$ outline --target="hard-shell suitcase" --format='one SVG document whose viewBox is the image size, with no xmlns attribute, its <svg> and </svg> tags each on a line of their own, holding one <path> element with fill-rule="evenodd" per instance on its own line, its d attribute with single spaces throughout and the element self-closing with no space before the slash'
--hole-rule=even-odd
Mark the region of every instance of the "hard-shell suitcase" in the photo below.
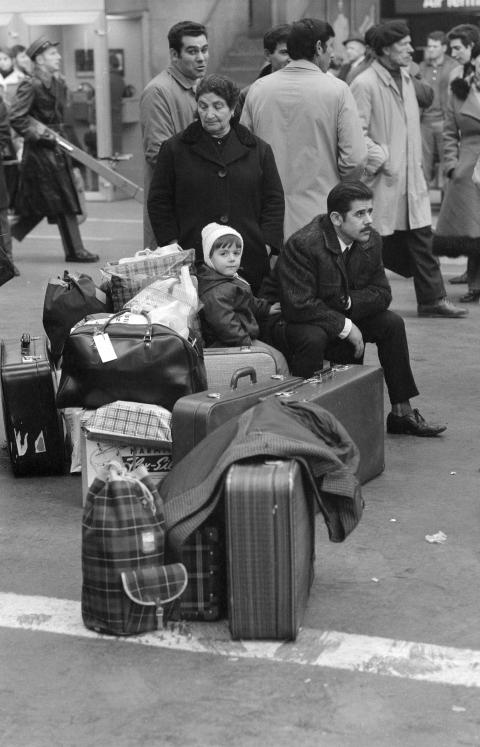
<svg viewBox="0 0 480 747">
<path fill-rule="evenodd" d="M 295 639 L 302 622 L 313 577 L 314 547 L 314 520 L 313 495 L 304 485 L 299 464 L 293 460 L 260 460 L 236 463 L 228 470 L 225 486 L 225 509 L 227 564 L 228 610 L 231 635 L 235 639 Z"/>
<path fill-rule="evenodd" d="M 233 375 L 230 387 L 222 387 L 182 397 L 175 403 L 172 413 L 172 459 L 174 466 L 198 443 L 209 433 L 232 417 L 240 414 L 259 402 L 261 398 L 284 390 L 289 392 L 295 384 L 299 384 L 304 380 L 297 377 L 288 377 L 276 375 L 257 383 L 256 374 L 253 368 L 246 368 L 238 371 Z M 244 377 L 249 377 L 251 382 L 248 387 L 237 388 L 238 380 Z"/>
<path fill-rule="evenodd" d="M 182 547 L 182 562 L 187 569 L 188 579 L 187 587 L 180 600 L 180 618 L 185 620 L 210 622 L 215 621 L 223 617 L 226 611 L 225 547 L 223 521 L 216 521 L 212 515 L 208 521 L 191 535 Z"/>
<path fill-rule="evenodd" d="M 258 380 L 263 380 L 277 374 L 285 374 L 288 370 L 288 366 L 283 354 L 270 346 L 266 348 L 251 346 L 241 346 L 243 347 L 204 348 L 204 359 L 207 376 L 208 387 L 210 390 L 229 385 L 233 374 L 239 369 L 251 366 L 255 370 Z M 238 385 L 249 385 L 245 380 L 239 379 Z"/>
<path fill-rule="evenodd" d="M 384 394 L 383 371 L 380 366 L 357 365 L 353 364 L 344 366 L 340 365 L 324 369 L 319 375 L 292 387 L 290 392 L 278 396 L 288 396 L 291 401 L 302 400 L 315 403 L 332 413 L 345 428 L 359 449 L 360 461 L 357 476 L 362 484 L 380 474 L 384 468 Z"/>
<path fill-rule="evenodd" d="M 55 404 L 55 384 L 54 373 L 38 338 L 32 338 L 27 332 L 19 340 L 2 340 L 0 351 L 0 371 L 4 425 L 8 449 L 13 471 L 16 476 L 39 474 L 61 474 L 65 472 L 67 462 L 65 438 L 62 417 Z"/>
</svg>

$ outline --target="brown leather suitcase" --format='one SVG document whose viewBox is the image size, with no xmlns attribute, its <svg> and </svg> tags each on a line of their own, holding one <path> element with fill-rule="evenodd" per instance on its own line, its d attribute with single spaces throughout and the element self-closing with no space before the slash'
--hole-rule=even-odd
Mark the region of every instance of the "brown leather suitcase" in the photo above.
<svg viewBox="0 0 480 747">
<path fill-rule="evenodd" d="M 319 375 L 292 387 L 292 391 L 278 396 L 288 396 L 291 401 L 300 400 L 315 403 L 332 413 L 345 428 L 360 451 L 360 462 L 357 477 L 362 484 L 374 478 L 384 470 L 384 387 L 383 370 L 380 366 L 352 365 L 337 365 L 324 369 Z"/>
<path fill-rule="evenodd" d="M 359 481 L 364 483 L 381 473 L 384 468 L 384 396 L 383 373 L 381 366 L 353 365 L 327 367 L 315 377 L 307 380 L 296 377 L 274 379 L 238 389 L 219 388 L 217 392 L 207 391 L 183 397 L 175 403 L 172 415 L 173 463 L 177 463 L 206 435 L 233 416 L 243 412 L 266 396 L 281 396 L 315 402 L 333 414 L 346 429 L 360 450 Z"/>
<path fill-rule="evenodd" d="M 230 387 L 220 387 L 182 397 L 174 405 L 172 413 L 172 463 L 176 464 L 198 443 L 209 433 L 232 417 L 240 414 L 259 402 L 261 398 L 283 391 L 290 391 L 293 386 L 303 382 L 302 378 L 273 375 L 257 383 L 256 372 L 250 366 L 234 372 Z M 239 380 L 245 377 L 250 378 L 250 385 L 237 387 Z"/>
</svg>

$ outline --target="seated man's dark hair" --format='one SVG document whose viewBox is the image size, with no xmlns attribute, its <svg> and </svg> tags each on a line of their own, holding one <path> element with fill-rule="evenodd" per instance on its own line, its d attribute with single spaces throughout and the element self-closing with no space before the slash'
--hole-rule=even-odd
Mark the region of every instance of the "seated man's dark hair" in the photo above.
<svg viewBox="0 0 480 747">
<path fill-rule="evenodd" d="M 448 41 L 450 42 L 458 38 L 465 47 L 480 41 L 480 29 L 476 26 L 472 24 L 461 24 L 451 29 L 447 34 Z"/>
<path fill-rule="evenodd" d="M 367 185 L 360 181 L 355 180 L 339 182 L 329 193 L 327 197 L 327 213 L 338 212 L 343 218 L 351 208 L 352 202 L 356 200 L 373 200 L 373 192 Z"/>
<path fill-rule="evenodd" d="M 291 30 L 290 24 L 281 24 L 270 29 L 264 34 L 263 41 L 263 45 L 266 50 L 272 54 L 275 52 L 277 45 L 286 41 L 287 40 Z"/>
<path fill-rule="evenodd" d="M 200 82 L 196 90 L 195 96 L 197 101 L 202 94 L 209 93 L 213 93 L 224 99 L 230 109 L 234 109 L 238 101 L 240 90 L 234 81 L 227 77 L 216 74 L 211 74 L 204 77 Z"/>
<path fill-rule="evenodd" d="M 291 30 L 287 40 L 287 48 L 289 56 L 293 60 L 306 59 L 312 61 L 315 55 L 317 42 L 320 41 L 324 50 L 328 39 L 335 37 L 335 33 L 331 25 L 326 22 L 313 18 L 305 18 L 295 22 L 291 26 Z"/>
<path fill-rule="evenodd" d="M 204 35 L 208 37 L 206 27 L 202 24 L 191 21 L 182 21 L 171 27 L 167 36 L 170 49 L 174 49 L 179 55 L 181 52 L 183 43 L 182 40 L 184 36 L 189 36 L 194 37 Z"/>
</svg>

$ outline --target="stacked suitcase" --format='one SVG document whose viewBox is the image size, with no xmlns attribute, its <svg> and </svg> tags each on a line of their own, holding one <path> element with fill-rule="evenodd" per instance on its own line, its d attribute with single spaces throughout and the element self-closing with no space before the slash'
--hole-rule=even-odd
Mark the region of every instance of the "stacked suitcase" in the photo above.
<svg viewBox="0 0 480 747">
<path fill-rule="evenodd" d="M 215 525 L 203 528 L 187 540 L 186 551 L 182 559 L 189 573 L 188 606 L 181 606 L 181 616 L 187 619 L 215 620 L 222 616 L 222 604 L 217 602 L 226 596 L 232 638 L 294 639 L 301 624 L 313 575 L 314 525 L 312 495 L 304 485 L 298 464 L 290 460 L 235 464 L 227 474 L 224 497 L 225 519 L 225 558 L 227 569 L 227 584 L 218 568 L 218 562 L 208 563 L 208 558 L 217 558 L 222 549 L 222 525 L 217 523 L 218 532 L 214 532 L 215 542 L 209 543 L 209 534 Z M 240 414 L 264 398 L 274 396 L 316 403 L 333 413 L 346 429 L 359 448 L 360 454 L 359 481 L 366 482 L 384 470 L 383 374 L 381 367 L 352 365 L 327 369 L 309 381 L 293 377 L 275 377 L 241 388 L 219 387 L 217 391 L 202 392 L 182 398 L 175 404 L 172 416 L 173 461 L 176 465 L 199 441 L 230 418 Z M 247 380 L 251 373 L 247 370 L 239 374 Z M 202 551 L 192 552 L 197 542 Z"/>
</svg>

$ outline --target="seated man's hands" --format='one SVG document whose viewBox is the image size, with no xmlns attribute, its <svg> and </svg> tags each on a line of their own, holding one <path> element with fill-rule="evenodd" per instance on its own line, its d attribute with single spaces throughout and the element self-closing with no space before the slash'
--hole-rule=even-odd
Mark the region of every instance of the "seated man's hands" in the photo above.
<svg viewBox="0 0 480 747">
<path fill-rule="evenodd" d="M 351 328 L 351 329 L 346 339 L 351 343 L 354 349 L 354 356 L 357 360 L 362 357 L 364 350 L 364 343 L 363 339 L 362 334 L 357 326 L 353 322 Z"/>
<path fill-rule="evenodd" d="M 280 302 L 276 302 L 271 305 L 269 312 L 269 315 L 279 314 L 281 313 L 281 309 Z"/>
<path fill-rule="evenodd" d="M 55 149 L 57 144 L 56 139 L 54 135 L 47 132 L 44 132 L 38 140 L 38 144 L 45 148 Z"/>
</svg>

